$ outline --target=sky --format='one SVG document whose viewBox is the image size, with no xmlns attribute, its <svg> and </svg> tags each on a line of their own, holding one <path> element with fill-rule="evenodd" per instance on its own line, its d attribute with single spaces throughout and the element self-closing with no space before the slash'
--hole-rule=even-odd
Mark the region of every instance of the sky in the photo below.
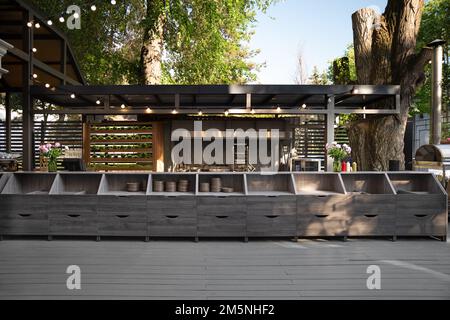
<svg viewBox="0 0 450 320">
<path fill-rule="evenodd" d="M 259 72 L 257 83 L 266 84 L 290 84 L 294 83 L 298 52 L 301 51 L 309 74 L 315 65 L 321 70 L 326 70 L 328 62 L 343 55 L 346 47 L 353 42 L 351 15 L 358 9 L 366 7 L 374 7 L 383 12 L 388 0 L 284 0 L 274 5 L 265 13 L 259 13 L 254 35 L 250 43 L 250 49 L 258 49 L 262 52 L 252 60 L 259 63 L 265 63 L 266 67 Z"/>
</svg>

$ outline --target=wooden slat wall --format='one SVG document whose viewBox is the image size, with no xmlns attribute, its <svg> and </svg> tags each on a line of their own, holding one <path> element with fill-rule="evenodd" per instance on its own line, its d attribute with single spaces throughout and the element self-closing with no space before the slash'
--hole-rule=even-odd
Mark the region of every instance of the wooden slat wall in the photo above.
<svg viewBox="0 0 450 320">
<path fill-rule="evenodd" d="M 296 149 L 299 156 L 305 158 L 323 159 L 323 164 L 325 164 L 325 146 L 327 142 L 326 139 L 326 123 L 325 119 L 311 120 L 305 121 L 301 119 L 293 119 L 294 133 L 294 146 Z M 335 142 L 342 144 L 349 144 L 347 129 L 344 127 L 339 127 L 335 129 Z"/>
<path fill-rule="evenodd" d="M 34 124 L 34 140 L 35 162 L 35 166 L 39 168 L 39 154 L 38 149 L 41 143 L 51 143 L 58 142 L 65 146 L 72 148 L 82 148 L 83 144 L 82 133 L 82 125 L 81 121 L 50 122 L 36 121 Z M 22 122 L 12 122 L 12 153 L 22 153 Z M 5 122 L 0 122 L 0 152 L 6 152 L 6 129 Z"/>
</svg>

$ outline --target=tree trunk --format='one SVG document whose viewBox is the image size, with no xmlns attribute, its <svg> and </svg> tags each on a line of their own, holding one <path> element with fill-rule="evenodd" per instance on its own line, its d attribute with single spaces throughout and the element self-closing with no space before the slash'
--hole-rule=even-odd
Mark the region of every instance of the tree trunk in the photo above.
<svg viewBox="0 0 450 320">
<path fill-rule="evenodd" d="M 161 65 L 164 45 L 163 40 L 164 32 L 164 23 L 165 21 L 161 4 L 152 0 L 147 0 L 147 20 L 148 22 L 145 31 L 143 45 L 141 51 L 141 63 L 143 83 L 148 85 L 161 84 L 162 70 Z"/>
<path fill-rule="evenodd" d="M 365 119 L 360 118 L 351 122 L 348 127 L 350 143 L 353 150 L 352 156 L 362 170 L 387 170 L 389 160 L 400 160 L 404 168 L 404 136 L 412 99 L 417 89 L 423 82 L 424 78 L 423 74 L 424 66 L 431 58 L 431 50 L 423 49 L 419 54 L 415 54 L 416 44 L 424 2 L 423 0 L 389 0 L 385 13 L 377 18 L 375 11 L 368 9 L 359 10 L 352 16 L 353 26 L 358 83 L 363 84 L 381 85 L 396 84 L 401 85 L 401 99 L 400 114 L 393 116 L 369 116 Z M 387 107 L 386 102 L 377 107 Z"/>
</svg>

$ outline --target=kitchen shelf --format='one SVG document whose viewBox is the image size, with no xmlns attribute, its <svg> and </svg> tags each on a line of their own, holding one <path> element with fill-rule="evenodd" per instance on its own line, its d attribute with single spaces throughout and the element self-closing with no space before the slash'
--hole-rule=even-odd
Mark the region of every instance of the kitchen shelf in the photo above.
<svg viewBox="0 0 450 320">
<path fill-rule="evenodd" d="M 128 196 L 135 195 L 146 195 L 151 181 L 149 174 L 108 174 L 103 176 L 98 193 L 100 195 Z M 127 183 L 140 183 L 140 190 L 137 192 L 131 192 L 127 191 Z"/>
<path fill-rule="evenodd" d="M 233 196 L 242 196 L 246 193 L 245 189 L 244 174 L 224 173 L 225 174 L 215 173 L 206 173 L 199 175 L 198 190 L 197 188 L 198 195 L 203 196 L 214 196 L 218 197 Z M 231 188 L 235 190 L 231 193 L 221 192 L 200 192 L 200 187 L 201 183 L 209 183 L 211 189 L 211 179 L 220 177 L 222 184 L 222 188 Z"/>
<path fill-rule="evenodd" d="M 102 174 L 94 173 L 85 174 L 73 173 L 61 173 L 57 175 L 57 176 L 50 191 L 50 195 L 78 195 L 76 196 L 85 195 L 97 195 L 102 177 Z"/>
<path fill-rule="evenodd" d="M 385 173 L 348 173 L 344 174 L 341 174 L 345 187 L 347 193 L 350 194 L 395 194 L 395 193 Z"/>
<path fill-rule="evenodd" d="M 9 195 L 48 195 L 50 191 L 54 181 L 56 177 L 56 174 L 50 173 L 17 173 L 12 176 L 8 181 L 3 189 L 2 194 Z"/>
<path fill-rule="evenodd" d="M 250 195 L 271 196 L 275 196 L 290 195 L 295 194 L 295 190 L 291 174 L 246 174 L 247 194 Z"/>
<path fill-rule="evenodd" d="M 339 174 L 331 173 L 327 174 L 323 173 L 322 174 L 310 173 L 294 173 L 293 176 L 297 194 L 300 195 L 332 195 L 345 194 L 345 188 Z"/>
<path fill-rule="evenodd" d="M 152 174 L 152 184 L 150 189 L 151 191 L 151 195 L 174 196 L 191 196 L 196 194 L 197 182 L 197 175 L 189 173 L 184 174 L 182 173 L 172 173 L 168 174 Z M 178 180 L 188 180 L 188 192 L 178 192 L 178 190 L 175 192 L 165 192 L 165 182 L 175 182 L 178 188 Z M 154 190 L 153 183 L 156 181 L 160 181 L 164 182 L 164 192 L 155 192 Z"/>
</svg>

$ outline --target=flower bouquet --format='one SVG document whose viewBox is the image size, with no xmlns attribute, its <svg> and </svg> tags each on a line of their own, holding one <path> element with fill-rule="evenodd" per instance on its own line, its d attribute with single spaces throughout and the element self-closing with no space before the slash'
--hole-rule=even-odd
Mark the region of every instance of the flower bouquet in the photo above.
<svg viewBox="0 0 450 320">
<path fill-rule="evenodd" d="M 333 159 L 333 168 L 334 172 L 340 172 L 342 167 L 342 161 L 343 161 L 349 157 L 350 157 L 351 151 L 351 147 L 346 144 L 341 145 L 335 142 L 326 145 L 327 155 Z"/>
<path fill-rule="evenodd" d="M 44 160 L 46 160 L 48 168 L 48 172 L 56 172 L 57 170 L 57 160 L 63 153 L 63 149 L 60 143 L 56 143 L 52 144 L 48 143 L 50 144 L 45 144 L 40 146 L 39 149 L 41 156 Z M 42 160 L 41 162 L 41 167 L 42 165 Z"/>
</svg>

